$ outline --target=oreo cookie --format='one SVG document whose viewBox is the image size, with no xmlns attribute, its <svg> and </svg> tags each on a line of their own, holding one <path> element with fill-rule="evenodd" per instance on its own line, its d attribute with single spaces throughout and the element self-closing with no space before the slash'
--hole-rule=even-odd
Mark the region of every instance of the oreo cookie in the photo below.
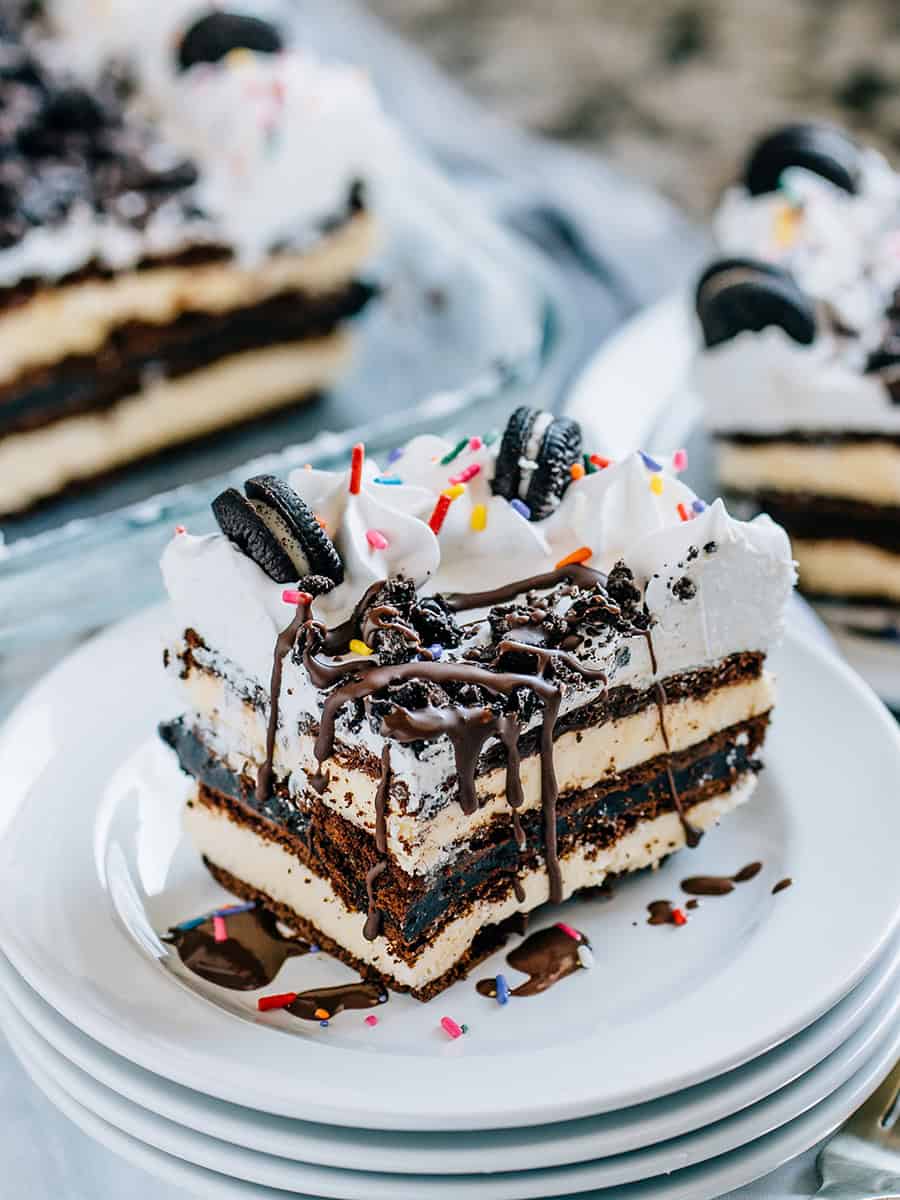
<svg viewBox="0 0 900 1200">
<path fill-rule="evenodd" d="M 823 123 L 795 123 L 780 128 L 765 136 L 752 148 L 745 167 L 744 183 L 752 195 L 761 195 L 777 190 L 783 171 L 791 167 L 802 167 L 829 181 L 850 194 L 855 194 L 859 191 L 860 169 L 860 149 L 848 134 L 836 127 Z"/>
<path fill-rule="evenodd" d="M 715 261 L 702 274 L 696 287 L 695 304 L 707 349 L 728 341 L 745 331 L 758 332 L 770 326 L 780 327 L 796 342 L 807 345 L 815 340 L 817 329 L 816 309 L 813 302 L 802 290 L 789 272 L 773 264 L 744 258 L 729 258 Z"/>
<path fill-rule="evenodd" d="M 582 445 L 580 426 L 574 421 L 522 405 L 510 417 L 503 435 L 495 466 L 492 491 L 508 500 L 518 499 L 528 507 L 530 520 L 537 521 L 549 516 L 556 508 L 571 480 L 571 466 L 580 458 Z"/>
<path fill-rule="evenodd" d="M 274 476 L 264 475 L 245 481 L 245 495 L 230 487 L 213 501 L 212 508 L 221 531 L 277 583 L 290 583 L 307 576 L 323 576 L 333 584 L 343 581 L 343 564 L 331 540 L 319 524 L 313 511 L 285 482 Z"/>
<path fill-rule="evenodd" d="M 179 68 L 184 72 L 197 63 L 217 63 L 233 50 L 244 49 L 260 53 L 277 53 L 284 48 L 283 38 L 277 28 L 269 22 L 249 15 L 222 11 L 211 12 L 197 20 L 184 34 L 178 47 L 177 60 Z"/>
</svg>

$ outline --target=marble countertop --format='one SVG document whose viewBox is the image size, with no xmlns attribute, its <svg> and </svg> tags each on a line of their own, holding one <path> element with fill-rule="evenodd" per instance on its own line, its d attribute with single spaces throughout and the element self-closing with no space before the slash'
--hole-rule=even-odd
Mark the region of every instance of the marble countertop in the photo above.
<svg viewBox="0 0 900 1200">
<path fill-rule="evenodd" d="M 434 58 L 455 79 L 502 114 L 536 130 L 604 153 L 701 216 L 708 212 L 755 134 L 780 121 L 801 116 L 825 117 L 844 124 L 890 153 L 900 152 L 900 11 L 892 0 L 789 0 L 757 0 L 752 4 L 699 0 L 503 0 L 369 0 L 369 7 Z"/>
</svg>

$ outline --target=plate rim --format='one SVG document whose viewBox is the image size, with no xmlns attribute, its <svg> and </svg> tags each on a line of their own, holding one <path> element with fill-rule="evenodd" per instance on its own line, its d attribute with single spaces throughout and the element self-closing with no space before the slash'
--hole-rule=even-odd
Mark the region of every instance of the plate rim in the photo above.
<svg viewBox="0 0 900 1200">
<path fill-rule="evenodd" d="M 519 1200 L 538 1200 L 624 1186 L 667 1175 L 687 1165 L 697 1165 L 756 1141 L 807 1112 L 837 1091 L 873 1058 L 886 1053 L 885 1046 L 900 1047 L 900 991 L 883 997 L 867 1024 L 800 1080 L 748 1109 L 681 1137 L 608 1159 L 515 1172 L 495 1172 L 448 1176 L 378 1172 L 352 1167 L 322 1166 L 254 1150 L 208 1135 L 200 1135 L 166 1115 L 125 1099 L 70 1062 L 38 1034 L 12 1002 L 5 1015 L 17 1038 L 72 1098 L 129 1135 L 198 1166 L 260 1185 L 291 1191 L 305 1188 L 332 1200 L 364 1200 L 392 1200 L 396 1197 L 417 1200 L 423 1187 L 441 1200 L 457 1200 L 479 1180 L 482 1200 L 506 1200 L 515 1193 Z M 642 1173 L 628 1179 L 627 1175 L 636 1169 Z"/>
<path fill-rule="evenodd" d="M 225 1105 L 239 1113 L 252 1111 L 254 1116 L 282 1121 L 286 1119 L 245 1109 L 191 1090 L 146 1070 L 96 1043 L 37 996 L 0 955 L 0 993 L 41 1038 L 77 1068 L 90 1075 L 99 1083 L 140 1107 L 169 1117 L 176 1122 L 207 1136 L 233 1142 L 244 1149 L 261 1150 L 273 1156 L 324 1166 L 337 1165 L 326 1157 L 299 1158 L 299 1150 L 273 1149 L 271 1130 L 264 1130 L 257 1145 L 240 1140 L 240 1115 L 230 1120 L 228 1126 L 217 1129 L 192 1123 L 183 1116 L 172 1116 L 164 1107 L 172 1100 L 157 1094 L 155 1104 L 148 1101 L 144 1088 L 176 1088 L 204 1104 Z M 454 1170 L 446 1171 L 447 1147 L 432 1151 L 433 1157 L 442 1156 L 444 1168 L 439 1174 L 474 1174 L 480 1171 L 507 1171 L 535 1169 L 539 1166 L 562 1167 L 647 1147 L 693 1132 L 703 1125 L 741 1112 L 794 1083 L 840 1047 L 862 1027 L 900 975 L 900 935 L 888 951 L 889 960 L 858 985 L 859 989 L 869 987 L 868 994 L 850 1018 L 846 1018 L 831 1031 L 825 1040 L 812 1042 L 814 1049 L 808 1050 L 801 1066 L 791 1060 L 785 1077 L 779 1084 L 768 1081 L 754 1098 L 744 1098 L 733 1108 L 730 1103 L 716 1114 L 700 1114 L 683 1129 L 673 1127 L 645 1142 L 643 1137 L 623 1140 L 621 1133 L 606 1133 L 607 1140 L 616 1139 L 616 1148 L 597 1153 L 596 1148 L 587 1146 L 575 1151 L 580 1157 L 570 1157 L 572 1150 L 565 1152 L 566 1156 L 547 1163 L 546 1158 L 547 1142 L 538 1144 L 526 1136 L 526 1130 L 498 1130 L 475 1133 L 476 1138 L 492 1137 L 498 1134 L 520 1133 L 523 1143 L 512 1149 L 504 1147 L 505 1156 L 515 1155 L 521 1165 L 523 1151 L 526 1156 L 526 1164 L 513 1167 L 489 1161 L 490 1154 L 496 1155 L 496 1150 L 479 1150 L 474 1162 L 465 1167 L 456 1165 L 460 1160 L 459 1138 L 466 1133 L 447 1134 L 453 1141 Z M 94 1048 L 117 1059 L 118 1069 L 127 1074 L 130 1068 L 141 1073 L 151 1082 L 138 1088 L 141 1096 L 129 1093 L 128 1087 L 109 1081 L 110 1073 L 105 1064 L 98 1075 L 89 1058 Z M 340 1138 L 331 1155 L 347 1151 L 347 1134 L 358 1136 L 361 1132 L 378 1138 L 391 1135 L 391 1131 L 348 1130 L 342 1127 L 323 1126 L 297 1119 L 297 1124 L 315 1131 L 307 1137 L 314 1153 L 331 1131 L 337 1132 Z M 395 1166 L 366 1166 L 364 1170 L 400 1174 L 437 1174 L 426 1164 L 399 1169 Z M 82 1052 L 71 1053 L 71 1037 L 77 1041 L 86 1040 L 90 1045 Z M 834 1008 L 805 1031 L 800 1032 L 799 1038 L 836 1014 Z M 386 1161 L 396 1164 L 398 1147 L 382 1152 Z M 178 1113 L 190 1112 L 190 1100 L 178 1104 Z M 678 1099 L 676 1111 L 680 1116 L 685 1110 L 684 1099 Z M 422 1152 L 420 1136 L 414 1149 L 415 1156 Z M 560 1124 L 549 1124 L 546 1129 L 563 1131 Z M 752 1063 L 736 1070 L 742 1073 L 753 1069 Z M 771 1053 L 778 1053 L 790 1045 L 789 1041 Z M 578 1131 L 576 1142 L 584 1136 L 583 1131 Z M 461 1161 L 469 1162 L 465 1152 Z M 851 998 L 851 993 L 836 1008 Z M 580 1118 L 588 1122 L 598 1118 Z M 635 1109 L 625 1110 L 635 1116 Z M 663 1102 L 673 1099 L 665 1096 Z"/>
<path fill-rule="evenodd" d="M 635 1188 L 634 1200 L 711 1200 L 760 1179 L 830 1135 L 883 1080 L 893 1064 L 895 1051 L 888 1055 L 875 1055 L 838 1091 L 790 1123 L 734 1151 L 681 1171 L 618 1189 L 619 1200 L 631 1200 L 626 1189 Z M 156 1177 L 175 1179 L 184 1186 L 203 1183 L 203 1195 L 229 1200 L 287 1200 L 288 1193 L 239 1181 L 198 1167 L 142 1143 L 105 1122 L 69 1096 L 62 1087 L 24 1059 L 11 1040 L 16 1058 L 34 1085 L 80 1129 L 129 1162 L 142 1167 Z M 311 1197 L 298 1195 L 294 1200 L 315 1200 Z M 219 1190 L 210 1191 L 211 1183 Z"/>
</svg>

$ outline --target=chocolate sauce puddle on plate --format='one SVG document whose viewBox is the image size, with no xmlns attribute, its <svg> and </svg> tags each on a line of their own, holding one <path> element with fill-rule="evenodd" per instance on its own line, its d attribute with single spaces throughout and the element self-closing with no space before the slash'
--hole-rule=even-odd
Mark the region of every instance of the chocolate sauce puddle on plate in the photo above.
<svg viewBox="0 0 900 1200">
<path fill-rule="evenodd" d="M 753 862 L 748 864 L 735 874 L 730 876 L 704 875 L 688 877 L 680 882 L 681 889 L 689 895 L 704 896 L 721 896 L 729 894 L 734 890 L 736 884 L 747 882 L 756 877 L 762 869 L 762 862 Z"/>
<path fill-rule="evenodd" d="M 224 917 L 227 939 L 216 942 L 214 922 L 211 917 L 193 928 L 187 929 L 172 928 L 163 940 L 175 948 L 186 969 L 210 982 L 234 990 L 254 990 L 270 985 L 288 959 L 309 954 L 309 943 L 280 934 L 275 917 L 262 908 L 255 908 L 248 911 Z"/>
<path fill-rule="evenodd" d="M 648 917 L 647 923 L 651 925 L 676 924 L 673 907 L 669 900 L 659 900 L 651 902 L 647 905 Z"/>
<path fill-rule="evenodd" d="M 590 947 L 590 942 L 580 930 L 578 941 L 557 925 L 534 932 L 508 954 L 506 960 L 511 967 L 529 976 L 527 980 L 510 990 L 509 994 L 518 998 L 539 994 L 569 975 L 583 968 L 583 964 L 579 956 L 579 947 Z M 496 998 L 496 978 L 482 979 L 475 986 L 480 995 Z"/>
<path fill-rule="evenodd" d="M 294 1000 L 286 1006 L 286 1010 L 301 1019 L 322 1021 L 327 1020 L 345 1010 L 373 1008 L 385 1003 L 388 997 L 383 987 L 374 983 L 360 980 L 345 984 L 313 989 L 297 994 Z"/>
</svg>

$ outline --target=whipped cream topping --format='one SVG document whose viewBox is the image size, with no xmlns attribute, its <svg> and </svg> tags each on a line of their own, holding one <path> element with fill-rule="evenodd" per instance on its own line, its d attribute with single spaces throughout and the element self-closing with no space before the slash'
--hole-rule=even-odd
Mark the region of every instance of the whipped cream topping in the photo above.
<svg viewBox="0 0 900 1200">
<path fill-rule="evenodd" d="M 871 148 L 861 152 L 860 188 L 856 194 L 849 193 L 801 166 L 784 170 L 780 190 L 754 197 L 742 184 L 727 188 L 713 220 L 714 235 L 724 254 L 748 256 L 780 264 L 790 270 L 802 287 L 817 299 L 828 301 L 850 327 L 863 328 L 883 312 L 885 299 L 900 280 L 900 246 L 896 241 L 900 223 L 900 179 L 881 154 Z"/>
<path fill-rule="evenodd" d="M 30 228 L 23 238 L 0 254 L 0 286 L 12 286 L 24 279 L 59 280 L 93 262 L 112 271 L 126 270 L 144 259 L 164 258 L 196 244 L 221 244 L 221 234 L 214 223 L 201 217 L 187 218 L 178 199 L 160 206 L 141 228 L 118 220 L 108 213 L 99 213 L 86 204 L 76 204 L 62 223 Z M 140 203 L 142 198 L 136 193 L 126 193 Z"/>
<path fill-rule="evenodd" d="M 197 200 L 216 223 L 220 238 L 233 247 L 241 260 L 256 261 L 277 244 L 305 245 L 317 237 L 323 223 L 345 212 L 351 187 L 358 180 L 365 184 L 367 206 L 376 207 L 388 163 L 395 157 L 398 134 L 383 113 L 373 87 L 363 71 L 345 64 L 325 62 L 306 50 L 291 49 L 273 55 L 237 49 L 217 63 L 197 63 L 184 72 L 177 68 L 175 47 L 187 27 L 211 9 L 195 0 L 175 0 L 160 4 L 123 0 L 114 4 L 92 0 L 52 0 L 48 20 L 55 39 L 41 50 L 91 82 L 111 61 L 125 61 L 137 76 L 136 108 L 159 125 L 169 142 L 194 161 L 200 172 Z"/>
<path fill-rule="evenodd" d="M 894 403 L 884 382 L 877 373 L 862 373 L 863 346 L 823 333 L 809 346 L 800 345 L 779 328 L 771 326 L 758 333 L 745 331 L 730 341 L 700 353 L 694 368 L 694 382 L 704 401 L 706 427 L 716 433 L 742 432 L 771 435 L 793 431 L 900 433 L 900 406 Z"/>
<path fill-rule="evenodd" d="M 448 465 L 440 462 L 453 445 L 432 436 L 413 439 L 388 467 L 368 462 L 359 495 L 349 494 L 349 473 L 299 470 L 288 481 L 321 517 L 343 560 L 346 579 L 337 589 L 314 600 L 313 615 L 332 626 L 348 615 L 371 583 L 386 577 L 412 578 L 424 593 L 447 591 L 475 592 L 553 570 L 562 557 L 584 546 L 592 551 L 586 565 L 602 571 L 622 560 L 632 569 L 658 627 L 659 675 L 706 664 L 741 650 L 765 650 L 780 636 L 785 603 L 795 578 L 787 535 L 765 516 L 745 523 L 731 517 L 720 500 L 706 508 L 686 485 L 665 470 L 652 471 L 639 453 L 571 483 L 554 515 L 543 522 L 529 522 L 501 497 L 490 495 L 494 447 L 465 450 Z M 222 535 L 177 534 L 163 554 L 162 569 L 174 609 L 175 639 L 192 627 L 214 651 L 231 661 L 252 684 L 267 687 L 275 638 L 293 613 L 281 600 L 282 588 Z M 482 469 L 467 482 L 436 537 L 427 523 L 435 503 L 451 477 L 476 464 Z M 597 660 L 616 681 L 652 678 L 645 639 L 636 638 L 628 663 Z M 308 680 L 295 683 L 289 706 L 316 716 L 321 709 L 321 695 Z M 373 549 L 365 534 L 376 528 L 388 542 L 387 549 Z M 486 521 L 482 531 L 471 528 L 473 511 L 484 504 Z M 471 638 L 483 639 L 487 632 L 475 621 Z M 692 586 L 673 590 L 674 584 L 686 577 Z M 384 477 L 402 479 L 402 483 L 377 483 Z M 453 655 L 473 644 L 469 639 Z"/>
<path fill-rule="evenodd" d="M 365 182 L 367 202 L 376 207 L 386 164 L 395 156 L 396 134 L 383 115 L 374 89 L 366 76 L 353 66 L 325 63 L 306 51 L 292 50 L 275 55 L 237 51 L 218 64 L 198 64 L 176 77 L 152 99 L 167 137 L 194 160 L 201 173 L 199 193 L 204 208 L 212 214 L 243 258 L 256 259 L 281 241 L 301 244 L 315 237 L 323 222 L 346 211 L 351 186 L 357 181 Z"/>
</svg>

